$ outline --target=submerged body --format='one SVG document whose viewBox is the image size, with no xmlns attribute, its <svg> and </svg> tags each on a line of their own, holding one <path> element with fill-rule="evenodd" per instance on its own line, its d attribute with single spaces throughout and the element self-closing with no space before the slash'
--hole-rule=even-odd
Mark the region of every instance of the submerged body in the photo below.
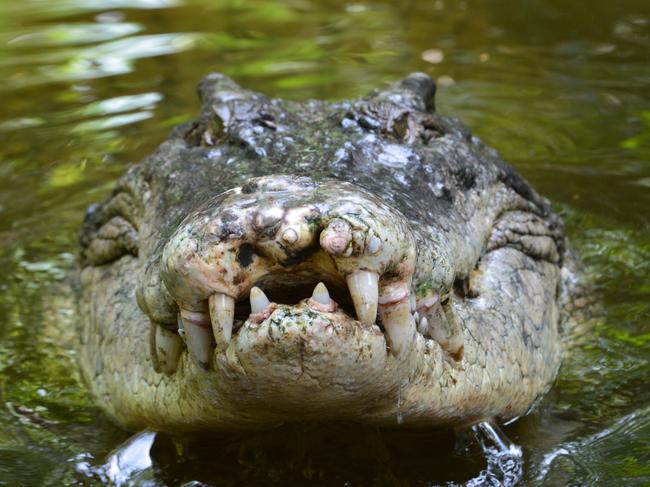
<svg viewBox="0 0 650 487">
<path fill-rule="evenodd" d="M 89 208 L 82 232 L 79 286 L 81 370 L 98 404 L 125 427 L 175 431 L 266 427 L 289 421 L 346 420 L 383 426 L 432 426 L 469 424 L 492 418 L 507 420 L 523 414 L 551 387 L 562 359 L 568 304 L 576 283 L 560 220 L 524 179 L 457 121 L 437 115 L 433 104 L 434 84 L 426 75 L 416 74 L 358 101 L 334 103 L 273 100 L 243 89 L 224 76 L 213 73 L 199 85 L 203 111 L 197 121 L 178 127 L 153 155 L 127 171 L 106 203 Z"/>
</svg>

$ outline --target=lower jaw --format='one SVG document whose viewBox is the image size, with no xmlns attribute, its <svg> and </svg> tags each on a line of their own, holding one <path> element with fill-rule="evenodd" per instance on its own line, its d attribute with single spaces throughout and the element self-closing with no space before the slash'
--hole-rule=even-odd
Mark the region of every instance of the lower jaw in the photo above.
<svg viewBox="0 0 650 487">
<path fill-rule="evenodd" d="M 358 391 L 374 387 L 385 373 L 388 356 L 384 335 L 377 325 L 362 325 L 342 312 L 310 314 L 305 313 L 305 308 L 280 305 L 268 318 L 258 324 L 249 321 L 240 329 L 225 353 L 214 355 L 215 374 L 233 378 L 236 386 L 248 386 L 247 390 L 235 389 L 234 399 L 240 402 L 265 398 L 280 409 L 287 405 L 314 403 L 320 404 L 334 398 L 357 395 Z"/>
<path fill-rule="evenodd" d="M 211 423 L 211 429 L 228 429 L 270 427 L 281 423 L 297 421 L 351 421 L 364 422 L 371 417 L 396 416 L 379 410 L 396 408 L 400 391 L 408 381 L 424 340 L 415 340 L 412 352 L 398 360 L 388 351 L 384 334 L 377 325 L 363 325 L 342 312 L 307 314 L 304 306 L 279 305 L 269 317 L 258 324 L 249 320 L 237 331 L 226 351 L 214 352 L 211 370 L 204 372 L 185 360 L 177 374 L 169 378 L 180 383 L 196 403 L 196 421 L 199 430 Z"/>
</svg>

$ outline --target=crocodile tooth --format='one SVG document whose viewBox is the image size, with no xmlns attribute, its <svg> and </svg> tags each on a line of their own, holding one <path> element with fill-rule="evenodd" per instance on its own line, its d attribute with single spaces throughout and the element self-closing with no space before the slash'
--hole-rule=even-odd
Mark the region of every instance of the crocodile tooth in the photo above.
<svg viewBox="0 0 650 487">
<path fill-rule="evenodd" d="M 178 313 L 177 316 L 177 324 L 178 328 L 177 331 L 179 336 L 185 343 L 186 339 L 184 327 L 184 326 L 180 313 Z"/>
<path fill-rule="evenodd" d="M 378 237 L 373 235 L 373 236 L 369 238 L 367 247 L 368 253 L 372 254 L 376 254 L 381 248 L 381 241 Z"/>
<path fill-rule="evenodd" d="M 190 356 L 194 362 L 205 370 L 209 369 L 211 360 L 213 336 L 210 327 L 210 318 L 206 314 L 181 310 L 181 318 L 183 322 L 183 327 L 185 331 L 185 337 Z"/>
<path fill-rule="evenodd" d="M 324 283 L 321 282 L 316 285 L 311 298 L 306 303 L 313 309 L 320 312 L 329 313 L 336 311 L 338 308 L 338 304 L 330 297 L 329 292 Z"/>
<path fill-rule="evenodd" d="M 418 325 L 418 332 L 424 336 L 428 336 L 429 332 L 429 327 L 428 320 L 426 316 L 421 316 Z"/>
<path fill-rule="evenodd" d="M 259 314 L 264 312 L 271 303 L 270 302 L 265 294 L 261 289 L 257 287 L 253 287 L 250 292 L 251 314 Z"/>
<path fill-rule="evenodd" d="M 378 299 L 378 274 L 374 272 L 365 270 L 358 270 L 347 277 L 347 283 L 354 305 L 358 320 L 365 325 L 369 325 L 375 323 L 377 313 Z"/>
<path fill-rule="evenodd" d="M 221 351 L 226 349 L 231 340 L 235 309 L 235 299 L 223 293 L 215 293 L 209 297 L 209 309 L 213 332 L 216 343 L 217 349 Z"/>
<path fill-rule="evenodd" d="M 406 351 L 412 341 L 415 330 L 415 321 L 410 312 L 410 307 L 409 300 L 407 299 L 394 304 L 380 307 L 380 316 L 386 332 L 386 337 L 392 353 L 397 357 L 401 357 Z"/>
<path fill-rule="evenodd" d="M 167 374 L 171 374 L 175 372 L 177 368 L 179 359 L 182 349 L 182 339 L 177 333 L 170 331 L 159 325 L 156 325 L 155 338 L 155 346 L 157 361 L 160 372 Z"/>
<path fill-rule="evenodd" d="M 440 303 L 436 302 L 428 311 L 427 313 L 431 322 L 429 330 L 430 336 L 439 343 L 444 350 L 449 350 L 449 341 L 452 336 L 451 330 L 451 325 Z"/>
<path fill-rule="evenodd" d="M 313 300 L 321 304 L 326 306 L 331 304 L 331 299 L 328 291 L 324 283 L 319 282 L 316 286 L 313 292 L 312 297 Z"/>
<path fill-rule="evenodd" d="M 416 301 L 416 297 L 414 293 L 412 291 L 409 296 L 409 300 L 410 308 L 411 312 L 414 312 L 416 309 L 417 305 Z"/>
</svg>

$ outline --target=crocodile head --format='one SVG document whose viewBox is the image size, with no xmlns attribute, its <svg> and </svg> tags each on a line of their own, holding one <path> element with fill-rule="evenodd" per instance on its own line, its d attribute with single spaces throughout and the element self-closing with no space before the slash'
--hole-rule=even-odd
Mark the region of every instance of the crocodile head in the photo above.
<svg viewBox="0 0 650 487">
<path fill-rule="evenodd" d="M 437 115 L 433 102 L 435 84 L 424 74 L 415 74 L 359 100 L 331 103 L 317 101 L 295 102 L 273 99 L 241 88 L 224 76 L 213 73 L 199 85 L 202 110 L 197 120 L 178 127 L 153 155 L 128 170 L 106 202 L 89 208 L 82 231 L 79 281 L 81 369 L 97 402 L 121 423 L 134 429 L 146 426 L 169 431 L 261 427 L 292 421 L 350 420 L 369 424 L 423 426 L 463 424 L 494 417 L 505 419 L 521 415 L 549 388 L 561 360 L 560 303 L 570 277 L 566 267 L 562 223 L 525 180 L 457 121 Z"/>
</svg>

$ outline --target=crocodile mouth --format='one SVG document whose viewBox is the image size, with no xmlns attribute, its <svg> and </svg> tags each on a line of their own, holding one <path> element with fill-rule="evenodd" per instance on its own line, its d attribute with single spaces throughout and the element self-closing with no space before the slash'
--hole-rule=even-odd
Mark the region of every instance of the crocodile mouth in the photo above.
<svg viewBox="0 0 650 487">
<path fill-rule="evenodd" d="M 152 316 L 154 363 L 160 371 L 170 373 L 175 370 L 179 354 L 185 345 L 193 362 L 206 370 L 213 367 L 215 358 L 238 346 L 242 332 L 264 328 L 269 320 L 277 322 L 281 313 L 286 323 L 297 322 L 316 340 L 316 329 L 328 321 L 337 324 L 339 330 L 356 328 L 383 336 L 383 349 L 397 359 L 405 358 L 417 333 L 430 338 L 441 334 L 445 317 L 439 293 L 429 291 L 416 297 L 413 279 L 416 262 L 415 236 L 406 219 L 394 209 L 359 189 L 341 182 L 320 183 L 288 177 L 253 179 L 252 187 L 244 186 L 227 192 L 219 203 L 199 210 L 184 221 L 166 244 L 162 255 L 160 276 L 177 318 L 171 323 L 157 322 Z M 146 291 L 141 294 L 142 308 L 149 311 L 159 305 L 161 296 Z M 150 304 L 147 296 L 155 296 Z"/>
<path fill-rule="evenodd" d="M 251 290 L 245 298 L 235 302 L 235 310 L 232 333 L 234 337 L 244 323 L 250 320 L 255 321 L 254 302 L 258 310 L 264 306 L 264 315 L 281 305 L 296 307 L 302 302 L 306 302 L 315 313 L 331 313 L 337 311 L 341 312 L 351 320 L 356 319 L 356 313 L 352 299 L 346 284 L 342 281 L 311 279 L 305 279 L 298 282 L 285 283 L 283 279 L 261 282 Z M 287 273 L 287 280 L 293 279 L 293 274 Z"/>
<path fill-rule="evenodd" d="M 223 293 L 215 293 L 209 297 L 207 311 L 181 310 L 179 314 L 178 333 L 185 343 L 193 361 L 206 370 L 210 368 L 214 349 L 225 353 L 229 347 L 236 347 L 240 330 L 244 329 L 248 332 L 283 322 L 298 323 L 303 327 L 317 327 L 324 324 L 329 324 L 337 329 L 344 327 L 356 327 L 376 335 L 384 334 L 385 340 L 385 349 L 397 357 L 403 355 L 412 341 L 420 321 L 425 322 L 426 318 L 419 319 L 414 294 L 399 286 L 379 296 L 379 276 L 372 271 L 360 270 L 347 277 L 346 281 L 313 282 L 299 280 L 300 284 L 283 285 L 283 278 L 266 279 L 251 288 L 243 298 L 237 300 Z M 169 355 L 170 350 L 164 350 L 164 339 L 157 347 L 158 356 Z"/>
<path fill-rule="evenodd" d="M 328 335 L 334 334 L 348 342 L 352 336 L 375 354 L 391 355 L 397 359 L 403 358 L 412 348 L 418 337 L 428 340 L 435 340 L 462 353 L 462 343 L 449 343 L 441 333 L 448 318 L 444 309 L 448 301 L 436 293 L 417 298 L 415 292 L 401 283 L 381 286 L 381 278 L 375 271 L 357 270 L 344 279 L 310 273 L 303 269 L 306 263 L 296 269 L 266 276 L 237 300 L 220 292 L 212 294 L 207 301 L 207 308 L 202 311 L 181 310 L 178 316 L 178 328 L 175 332 L 159 327 L 154 338 L 154 351 L 158 370 L 168 373 L 175 369 L 180 349 L 178 340 L 169 340 L 170 333 L 177 333 L 188 352 L 191 360 L 205 370 L 213 369 L 215 355 L 241 352 L 255 341 L 258 352 L 269 347 L 268 343 L 289 342 L 293 335 L 300 334 L 300 340 L 316 340 L 313 349 L 326 347 Z M 350 345 L 338 343 L 337 347 L 344 348 Z"/>
</svg>

